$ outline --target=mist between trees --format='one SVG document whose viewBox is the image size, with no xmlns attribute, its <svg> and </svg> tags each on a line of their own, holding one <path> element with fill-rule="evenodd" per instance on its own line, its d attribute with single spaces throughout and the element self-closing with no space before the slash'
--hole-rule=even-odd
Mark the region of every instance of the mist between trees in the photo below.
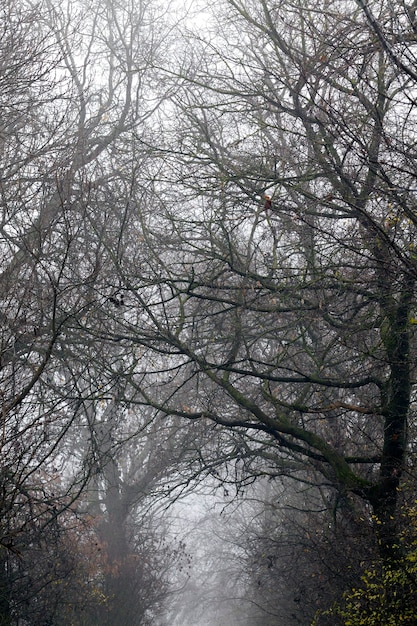
<svg viewBox="0 0 417 626">
<path fill-rule="evenodd" d="M 226 0 L 167 4 L 156 0 L 4 0 L 0 9 L 0 316 L 1 320 L 0 449 L 0 624 L 4 626 L 168 626 L 389 625 L 417 623 L 416 346 L 417 210 L 417 2 L 410 0 Z"/>
</svg>

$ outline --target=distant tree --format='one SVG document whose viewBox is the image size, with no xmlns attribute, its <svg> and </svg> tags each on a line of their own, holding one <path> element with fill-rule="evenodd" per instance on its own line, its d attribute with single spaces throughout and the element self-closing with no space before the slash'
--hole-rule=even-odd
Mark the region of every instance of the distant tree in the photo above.
<svg viewBox="0 0 417 626">
<path fill-rule="evenodd" d="M 242 516 L 241 530 L 234 535 L 242 550 L 241 571 L 246 574 L 246 587 L 241 599 L 250 607 L 247 623 L 262 623 L 269 619 L 273 625 L 278 619 L 292 625 L 311 623 L 318 609 L 330 606 L 342 597 L 345 590 L 354 586 L 364 570 L 377 556 L 377 551 L 373 545 L 371 520 L 365 515 L 361 517 L 348 501 L 336 503 L 332 494 L 325 486 L 319 490 L 306 482 L 298 486 L 285 479 L 280 486 L 270 483 L 262 490 L 254 489 L 253 502 L 245 505 L 251 511 L 250 515 Z M 334 617 L 321 623 L 332 626 Z"/>
<path fill-rule="evenodd" d="M 134 409 L 127 409 L 116 400 L 108 402 L 99 416 L 91 420 L 97 465 L 86 488 L 84 509 L 92 521 L 94 530 L 106 560 L 106 565 L 103 569 L 101 589 L 106 601 L 89 619 L 91 624 L 115 626 L 152 624 L 159 619 L 165 601 L 174 582 L 177 586 L 187 573 L 187 556 L 181 541 L 170 541 L 167 530 L 169 519 L 158 507 L 163 497 L 167 498 L 176 483 L 181 483 L 181 467 L 193 465 L 195 453 L 190 434 L 178 428 L 176 423 L 162 425 L 149 410 L 139 417 Z"/>
</svg>

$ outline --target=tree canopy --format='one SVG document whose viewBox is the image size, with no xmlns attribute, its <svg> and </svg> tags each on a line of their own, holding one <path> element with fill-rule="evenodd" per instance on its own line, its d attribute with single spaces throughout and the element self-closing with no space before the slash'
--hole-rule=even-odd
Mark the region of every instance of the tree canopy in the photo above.
<svg viewBox="0 0 417 626">
<path fill-rule="evenodd" d="M 204 8 L 204 29 L 190 10 L 174 12 L 156 2 L 69 2 L 10 0 L 3 5 L 0 42 L 1 294 L 1 488 L 3 492 L 2 572 L 4 624 L 14 623 L 12 560 L 30 541 L 29 524 L 41 535 L 61 518 L 63 537 L 71 515 L 87 521 L 86 538 L 95 535 L 108 560 L 98 557 L 93 576 L 107 603 L 123 596 L 132 567 L 134 588 L 143 587 L 137 624 L 155 621 L 160 602 L 142 583 L 150 570 L 136 560 L 147 552 L 145 537 L 134 529 L 158 501 L 174 498 L 207 476 L 240 492 L 250 483 L 287 485 L 290 479 L 312 489 L 303 499 L 297 491 L 292 500 L 296 508 L 324 507 L 316 519 L 323 556 L 331 533 L 343 541 L 337 522 L 367 549 L 373 572 L 398 572 L 416 548 L 402 540 L 410 518 L 402 514 L 415 498 L 415 401 L 417 301 L 416 184 L 416 5 L 404 2 L 319 0 L 220 0 Z M 123 610 L 116 603 L 105 610 L 115 625 Z M 150 529 L 146 536 L 151 553 L 159 540 Z M 170 570 L 164 559 L 154 558 L 151 567 Z M 161 575 L 160 595 L 167 593 L 169 576 Z M 186 559 L 182 542 L 172 558 Z M 97 605 L 89 617 L 104 621 Z M 300 527 L 307 521 L 294 515 Z"/>
</svg>

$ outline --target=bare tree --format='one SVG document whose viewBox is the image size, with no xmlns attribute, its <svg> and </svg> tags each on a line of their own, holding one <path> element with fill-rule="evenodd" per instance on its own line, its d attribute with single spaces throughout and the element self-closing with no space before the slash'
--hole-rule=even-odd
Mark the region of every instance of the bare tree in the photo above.
<svg viewBox="0 0 417 626">
<path fill-rule="evenodd" d="M 145 478 L 153 485 L 171 466 L 174 446 L 185 447 L 174 481 L 188 482 L 202 470 L 239 487 L 260 476 L 290 477 L 322 486 L 336 507 L 373 518 L 375 544 L 386 561 L 397 558 L 398 510 L 413 461 L 415 282 L 416 275 L 415 202 L 414 6 L 402 4 L 397 15 L 388 2 L 344 6 L 332 1 L 221 0 L 203 32 L 186 32 L 176 54 L 165 61 L 171 38 L 158 28 L 163 16 L 149 3 L 43 3 L 33 8 L 24 1 L 6 3 L 0 48 L 1 84 L 5 100 L 0 119 L 2 299 L 1 441 L 4 502 L 3 549 L 11 550 L 20 531 L 16 509 L 23 500 L 29 511 L 44 474 L 58 464 L 66 478 L 58 504 L 64 511 L 96 470 L 97 506 L 107 513 L 101 531 L 110 537 L 111 515 L 124 527 Z M 124 466 L 111 440 L 148 411 L 169 437 L 159 445 L 154 429 L 146 445 L 165 451 L 163 467 L 151 464 L 144 475 Z M 182 419 L 196 439 L 178 434 L 177 421 Z M 126 557 L 131 549 L 126 535 L 119 536 Z M 8 594 L 4 594 L 4 615 L 11 621 Z M 64 460 L 70 447 L 77 450 L 71 465 Z M 132 422 L 123 421 L 133 406 Z"/>
<path fill-rule="evenodd" d="M 107 403 L 93 420 L 91 405 L 90 410 L 91 438 L 94 442 L 95 467 L 85 491 L 84 510 L 92 520 L 96 534 L 106 558 L 106 566 L 103 571 L 102 592 L 107 599 L 96 619 L 98 624 L 150 624 L 159 619 L 166 598 L 174 582 L 178 587 L 181 576 L 179 572 L 186 569 L 186 556 L 182 542 L 171 542 L 167 530 L 169 520 L 164 512 L 166 505 L 164 501 L 183 480 L 181 469 L 187 478 L 195 461 L 195 428 L 194 436 L 179 428 L 174 419 L 164 424 L 156 419 L 153 410 L 144 410 L 142 416 L 134 409 L 126 409 L 121 400 Z"/>
<path fill-rule="evenodd" d="M 89 429 L 87 402 L 100 401 L 114 389 L 114 380 L 100 379 L 98 358 L 90 362 L 91 340 L 79 333 L 80 326 L 94 308 L 111 309 L 115 294 L 114 276 L 102 262 L 103 240 L 110 234 L 117 243 L 111 203 L 116 192 L 124 194 L 117 205 L 126 204 L 133 175 L 125 170 L 127 146 L 133 152 L 137 169 L 150 151 L 150 119 L 162 100 L 161 91 L 152 88 L 154 69 L 163 37 L 160 12 L 148 3 L 83 3 L 27 2 L 4 2 L 1 8 L 0 61 L 1 107 L 0 118 L 1 222 L 0 234 L 1 402 L 0 450 L 1 480 L 1 623 L 10 624 L 22 619 L 41 620 L 42 580 L 50 592 L 56 572 L 48 559 L 38 560 L 31 572 L 27 562 L 57 529 L 65 535 L 66 525 L 60 523 L 87 483 L 97 457 L 93 439 L 85 445 L 83 456 L 68 454 L 79 433 Z M 27 617 L 23 590 L 33 576 L 40 582 Z M 111 349 L 107 358 L 120 363 L 117 350 Z M 59 475 L 60 479 L 51 491 L 48 483 Z M 61 551 L 70 534 L 56 549 Z M 69 565 L 64 575 L 74 575 Z"/>
<path fill-rule="evenodd" d="M 196 41 L 188 64 L 173 75 L 178 85 L 176 143 L 171 145 L 157 191 L 143 202 L 139 221 L 133 211 L 125 220 L 126 248 L 135 251 L 140 240 L 142 261 L 134 254 L 114 264 L 131 307 L 106 337 L 141 351 L 148 356 L 131 370 L 130 379 L 140 401 L 166 414 L 210 422 L 236 433 L 238 455 L 245 462 L 251 458 L 253 475 L 311 472 L 341 494 L 357 498 L 376 515 L 375 534 L 382 553 L 388 559 L 395 554 L 398 499 L 406 465 L 408 421 L 413 415 L 415 271 L 414 232 L 415 174 L 413 122 L 414 108 L 408 76 L 400 73 L 380 41 L 376 40 L 363 12 L 328 1 L 318 8 L 307 3 L 225 1 L 218 24 L 214 16 L 206 37 Z M 108 240 L 106 253 L 115 260 L 114 245 Z M 161 371 L 170 372 L 169 385 L 160 376 Z M 171 186 L 176 176 L 175 198 Z"/>
</svg>

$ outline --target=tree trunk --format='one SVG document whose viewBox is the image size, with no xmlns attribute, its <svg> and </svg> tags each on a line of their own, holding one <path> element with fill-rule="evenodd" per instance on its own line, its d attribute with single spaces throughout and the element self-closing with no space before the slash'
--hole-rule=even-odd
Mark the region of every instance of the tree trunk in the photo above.
<svg viewBox="0 0 417 626">
<path fill-rule="evenodd" d="M 404 282 L 404 288 L 395 311 L 389 312 L 389 322 L 383 338 L 390 366 L 390 375 L 387 385 L 384 410 L 385 417 L 383 449 L 378 483 L 370 491 L 370 500 L 375 518 L 375 524 L 380 553 L 383 559 L 395 560 L 399 555 L 399 551 L 397 531 L 397 517 L 398 497 L 400 482 L 405 463 L 407 439 L 407 422 L 411 392 L 410 353 L 409 320 L 414 281 L 413 277 L 407 276 Z"/>
<path fill-rule="evenodd" d="M 3 555 L 0 561 L 0 626 L 11 626 L 10 599 L 10 584 L 7 573 L 7 558 Z"/>
</svg>

